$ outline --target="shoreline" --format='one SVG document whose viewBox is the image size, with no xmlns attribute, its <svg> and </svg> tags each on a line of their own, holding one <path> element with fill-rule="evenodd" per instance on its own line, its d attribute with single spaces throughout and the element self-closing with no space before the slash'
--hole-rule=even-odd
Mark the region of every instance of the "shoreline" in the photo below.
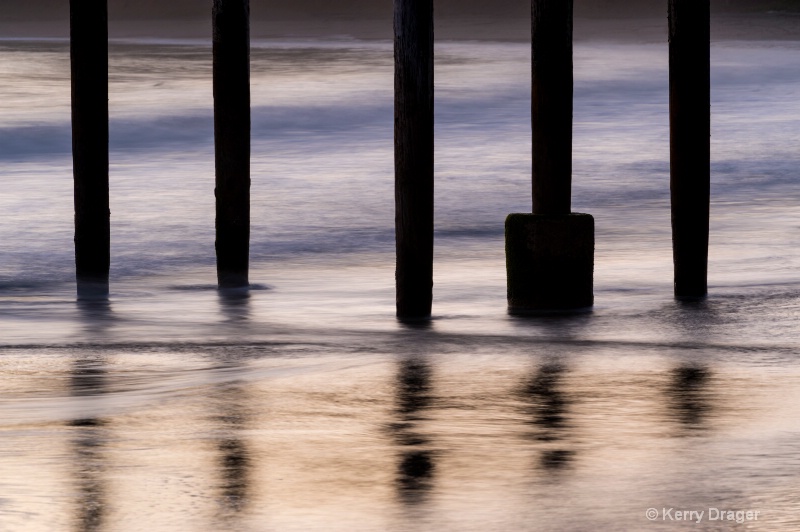
<svg viewBox="0 0 800 532">
<path fill-rule="evenodd" d="M 392 20 L 334 18 L 328 19 L 252 20 L 251 27 L 251 39 L 313 39 L 350 38 L 358 40 L 392 40 Z M 757 40 L 786 41 L 800 40 L 800 15 L 762 13 L 758 14 L 722 14 L 711 17 L 711 41 Z M 574 20 L 574 41 L 601 41 L 627 43 L 655 43 L 667 41 L 667 16 L 660 18 L 621 18 L 609 19 L 578 17 Z M 530 42 L 530 22 L 526 19 L 486 19 L 473 17 L 455 18 L 440 17 L 435 24 L 436 40 L 458 41 Z M 205 20 L 145 20 L 109 21 L 109 39 L 161 38 L 168 39 L 210 39 L 211 31 L 210 19 Z M 69 39 L 69 21 L 57 20 L 41 22 L 0 22 L 0 39 Z"/>
</svg>

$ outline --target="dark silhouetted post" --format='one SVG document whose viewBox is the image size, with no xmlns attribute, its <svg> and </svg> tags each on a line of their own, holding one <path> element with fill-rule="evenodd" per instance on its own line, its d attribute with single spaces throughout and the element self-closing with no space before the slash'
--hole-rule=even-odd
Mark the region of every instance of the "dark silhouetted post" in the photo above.
<svg viewBox="0 0 800 532">
<path fill-rule="evenodd" d="M 571 213 L 572 135 L 573 107 L 573 2 L 569 0 L 532 0 L 532 88 L 531 92 L 532 146 L 532 214 L 544 214 L 565 215 Z"/>
<path fill-rule="evenodd" d="M 671 175 L 670 179 L 672 216 L 674 272 L 675 297 L 690 299 L 707 295 L 707 269 L 709 234 L 710 168 L 710 21 L 709 0 L 669 0 L 669 57 L 670 79 Z"/>
<path fill-rule="evenodd" d="M 571 310 L 589 307 L 593 304 L 594 221 L 591 215 L 571 212 L 573 75 L 573 0 L 532 0 L 532 213 L 510 214 L 506 221 L 506 248 L 509 308 L 513 312 L 531 312 Z"/>
<path fill-rule="evenodd" d="M 432 303 L 433 237 L 433 90 L 433 0 L 394 0 L 395 109 L 395 162 L 396 290 L 397 316 L 401 318 L 425 318 L 430 316 Z"/>
<path fill-rule="evenodd" d="M 250 218 L 250 106 L 249 69 L 250 55 L 249 32 L 249 0 L 213 0 L 213 77 L 216 180 L 215 186 L 216 206 L 216 247 L 218 284 L 220 288 L 244 288 L 248 286 Z"/>
<path fill-rule="evenodd" d="M 108 29 L 106 0 L 70 0 L 70 44 L 72 103 L 72 134 L 75 220 L 75 255 L 78 299 L 106 298 L 108 294 L 108 283 L 110 263 L 109 161 L 108 150 Z"/>
</svg>

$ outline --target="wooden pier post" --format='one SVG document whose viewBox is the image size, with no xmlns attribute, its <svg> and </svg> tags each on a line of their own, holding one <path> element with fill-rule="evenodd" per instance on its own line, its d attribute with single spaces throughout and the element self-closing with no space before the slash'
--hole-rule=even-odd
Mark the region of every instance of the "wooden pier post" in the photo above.
<svg viewBox="0 0 800 532">
<path fill-rule="evenodd" d="M 532 0 L 532 214 L 518 213 L 509 215 L 506 221 L 506 250 L 509 310 L 516 313 L 574 310 L 593 306 L 593 289 L 594 221 L 591 215 L 571 212 L 573 76 L 573 0 Z"/>
<path fill-rule="evenodd" d="M 110 243 L 108 125 L 108 41 L 107 0 L 70 0 L 70 49 L 71 71 L 73 173 L 74 183 L 75 235 L 74 234 L 77 293 L 79 299 L 106 299 L 109 291 Z"/>
<path fill-rule="evenodd" d="M 573 88 L 573 0 L 532 0 L 532 73 L 531 108 L 532 130 L 532 213 L 539 214 L 565 215 L 571 212 Z"/>
<path fill-rule="evenodd" d="M 250 86 L 249 0 L 213 0 L 212 16 L 213 22 L 213 80 L 216 177 L 215 186 L 216 208 L 216 235 L 217 275 L 219 288 L 248 288 L 250 213 Z"/>
<path fill-rule="evenodd" d="M 710 13 L 709 0 L 669 0 L 669 35 L 671 175 L 670 179 L 673 240 L 674 280 L 675 296 L 679 298 L 698 298 L 707 295 L 707 270 L 709 235 L 710 175 Z"/>
<path fill-rule="evenodd" d="M 433 0 L 394 0 L 395 112 L 395 197 L 396 261 L 396 304 L 397 316 L 402 319 L 427 318 L 431 315 L 433 275 L 433 152 L 434 146 L 433 91 Z"/>
</svg>

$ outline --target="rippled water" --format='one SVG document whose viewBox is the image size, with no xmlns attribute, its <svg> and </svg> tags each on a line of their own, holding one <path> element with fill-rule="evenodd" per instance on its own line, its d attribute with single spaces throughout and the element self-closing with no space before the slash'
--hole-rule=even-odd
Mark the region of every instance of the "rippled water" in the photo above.
<svg viewBox="0 0 800 532">
<path fill-rule="evenodd" d="M 225 297 L 214 290 L 213 151 L 209 45 L 199 41 L 117 41 L 111 46 L 111 133 L 112 293 L 109 303 L 74 302 L 68 52 L 62 41 L 0 41 L 0 377 L 0 531 L 87 530 L 669 530 L 690 525 L 674 521 L 677 511 L 703 511 L 697 530 L 796 530 L 800 457 L 798 333 L 800 270 L 800 154 L 800 44 L 789 42 L 719 42 L 713 47 L 711 296 L 704 303 L 680 304 L 672 300 L 668 186 L 667 47 L 589 42 L 576 44 L 574 210 L 594 214 L 597 225 L 595 310 L 587 315 L 520 319 L 506 315 L 502 222 L 507 213 L 529 210 L 529 51 L 527 45 L 444 42 L 437 47 L 436 247 L 434 317 L 429 327 L 405 327 L 394 320 L 393 249 L 392 52 L 390 43 L 343 41 L 256 41 L 253 50 L 253 212 L 251 293 Z M 745 512 L 740 523 L 711 519 L 710 508 Z"/>
</svg>

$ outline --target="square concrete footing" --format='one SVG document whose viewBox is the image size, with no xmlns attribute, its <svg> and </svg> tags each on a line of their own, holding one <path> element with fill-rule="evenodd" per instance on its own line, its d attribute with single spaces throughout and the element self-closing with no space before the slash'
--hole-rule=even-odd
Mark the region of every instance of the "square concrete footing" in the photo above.
<svg viewBox="0 0 800 532">
<path fill-rule="evenodd" d="M 505 225 L 508 299 L 509 311 L 513 313 L 531 313 L 588 309 L 593 305 L 594 227 L 594 219 L 590 214 L 575 213 L 560 215 L 547 215 L 517 213 L 508 215 Z"/>
</svg>

